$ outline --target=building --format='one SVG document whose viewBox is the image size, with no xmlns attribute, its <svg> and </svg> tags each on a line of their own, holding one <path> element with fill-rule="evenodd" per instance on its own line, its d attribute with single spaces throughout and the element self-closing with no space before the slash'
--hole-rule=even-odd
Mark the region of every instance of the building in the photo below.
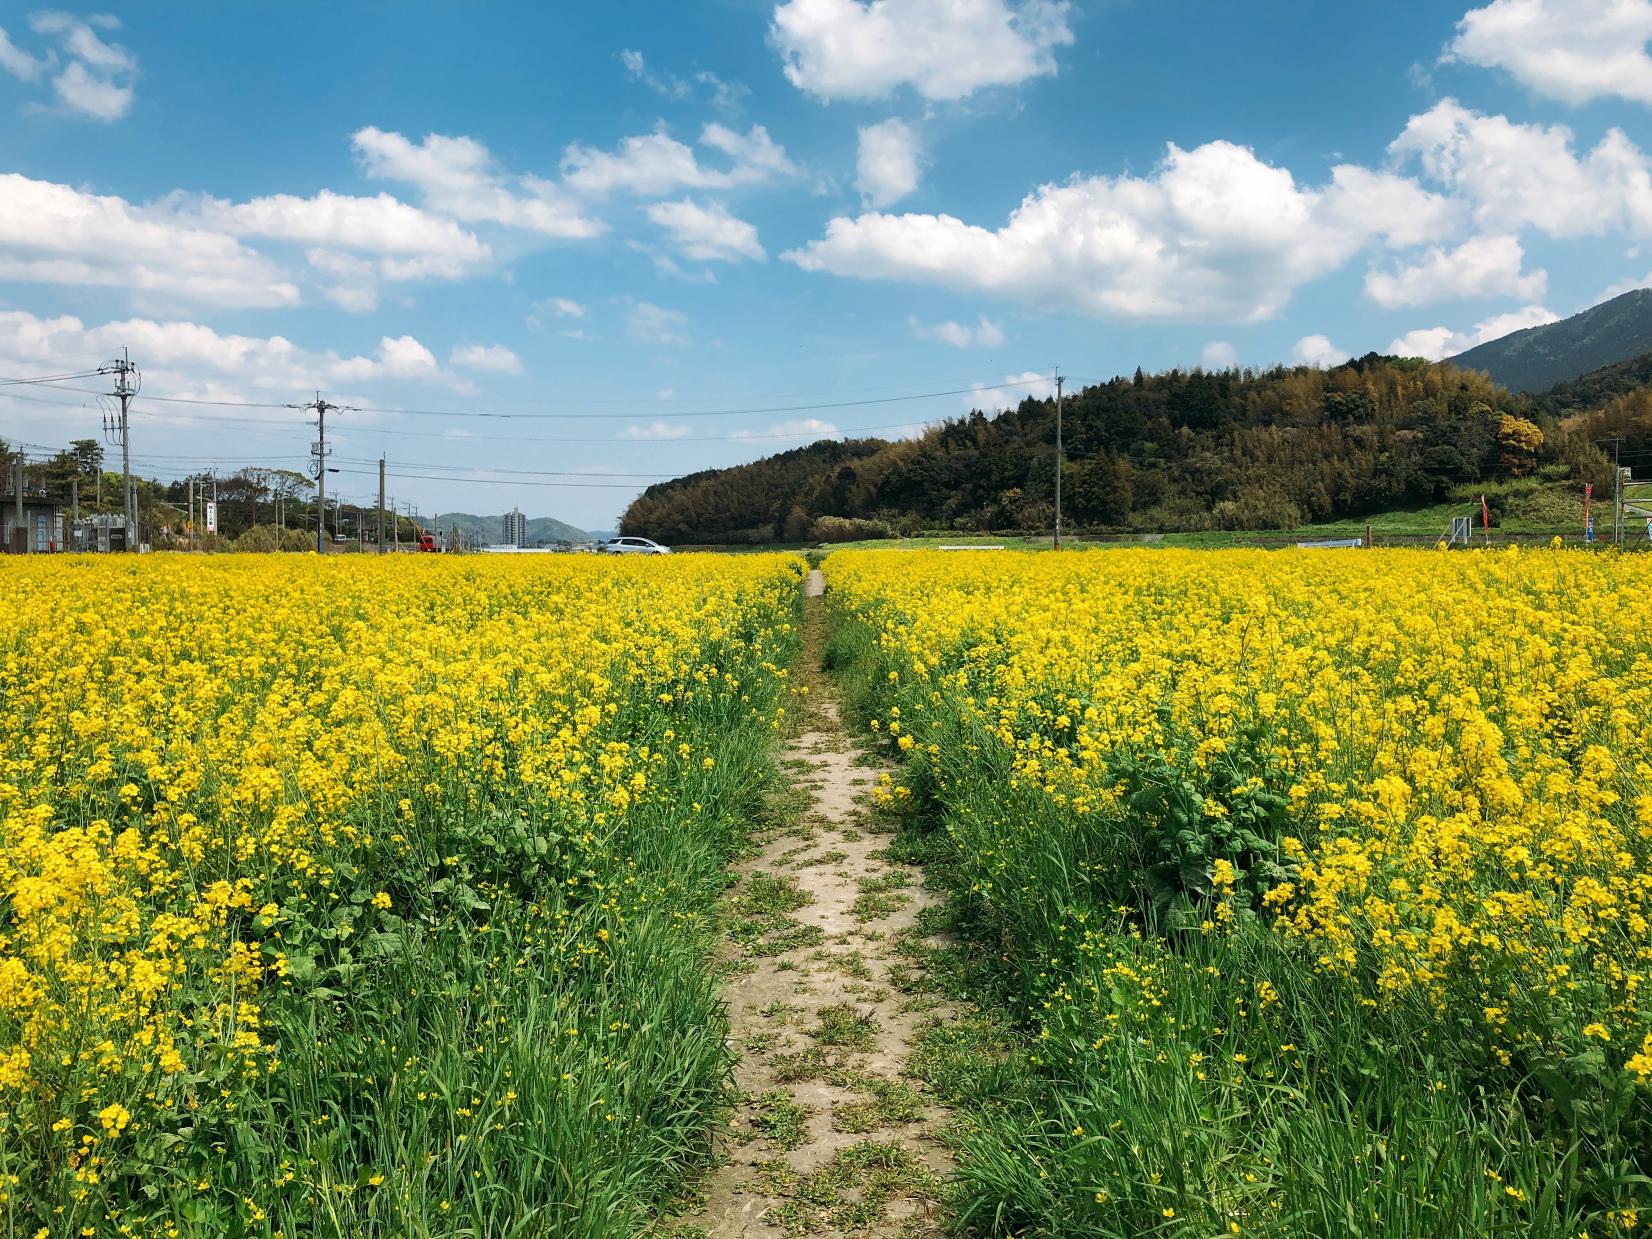
<svg viewBox="0 0 1652 1239">
<path fill-rule="evenodd" d="M 518 510 L 514 509 L 503 517 L 503 540 L 504 544 L 516 547 L 523 547 L 526 543 L 527 537 L 525 516 Z"/>
<path fill-rule="evenodd" d="M 118 514 L 94 514 L 81 518 L 75 527 L 73 550 L 87 552 L 118 552 L 128 549 L 124 515 Z"/>
<path fill-rule="evenodd" d="M 5 471 L 11 475 L 0 487 L 0 548 L 9 553 L 38 553 L 65 550 L 63 504 L 47 495 L 43 485 L 25 480 L 21 504 L 17 497 L 16 469 Z"/>
</svg>

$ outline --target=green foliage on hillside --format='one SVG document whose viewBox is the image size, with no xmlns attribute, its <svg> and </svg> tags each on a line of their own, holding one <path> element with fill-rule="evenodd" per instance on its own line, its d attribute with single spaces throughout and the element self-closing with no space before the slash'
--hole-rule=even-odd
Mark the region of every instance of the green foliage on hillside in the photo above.
<svg viewBox="0 0 1652 1239">
<path fill-rule="evenodd" d="M 1652 385 L 1652 351 L 1596 370 L 1570 381 L 1559 384 L 1537 400 L 1540 407 L 1558 414 L 1601 407 L 1612 399 Z"/>
<path fill-rule="evenodd" d="M 1608 463 L 1590 439 L 1526 397 L 1513 395 L 1482 375 L 1417 360 L 1372 355 L 1326 372 L 1309 367 L 1141 374 L 1082 389 L 1067 398 L 1064 410 L 1064 516 L 1075 527 L 1169 531 L 1285 528 L 1437 502 L 1461 486 L 1543 474 L 1606 483 Z M 878 522 L 897 533 L 923 528 L 999 530 L 1048 528 L 1053 519 L 1055 411 L 1053 400 L 1030 400 L 993 418 L 978 412 L 933 426 L 915 440 L 824 442 L 734 468 L 709 471 L 650 487 L 626 512 L 621 532 L 680 542 L 753 542 L 823 537 L 835 518 Z"/>
<path fill-rule="evenodd" d="M 1559 322 L 1521 330 L 1476 347 L 1450 360 L 1457 367 L 1482 371 L 1511 390 L 1539 393 L 1605 367 L 1609 367 L 1652 350 L 1652 289 L 1638 289 L 1619 296 Z"/>
</svg>

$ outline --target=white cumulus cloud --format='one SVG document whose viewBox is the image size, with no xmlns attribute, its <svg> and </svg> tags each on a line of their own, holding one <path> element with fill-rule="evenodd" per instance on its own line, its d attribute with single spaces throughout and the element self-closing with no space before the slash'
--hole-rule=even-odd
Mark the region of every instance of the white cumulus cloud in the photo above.
<svg viewBox="0 0 1652 1239">
<path fill-rule="evenodd" d="M 276 265 L 226 232 L 178 219 L 170 212 L 139 208 L 122 198 L 88 193 L 63 185 L 12 174 L 0 174 L 0 278 L 23 282 L 117 287 L 223 306 L 261 308 L 296 304 L 300 298 L 298 289 Z"/>
<path fill-rule="evenodd" d="M 9 368 L 17 364 L 84 363 L 86 358 L 113 355 L 125 346 L 142 363 L 146 378 L 171 393 L 212 398 L 253 390 L 291 398 L 317 388 L 339 389 L 388 378 L 448 382 L 429 349 L 412 336 L 383 337 L 373 354 L 342 355 L 334 350 L 308 350 L 281 336 L 258 337 L 221 333 L 212 327 L 188 321 L 132 318 L 90 326 L 72 315 L 44 319 L 24 311 L 0 311 L 0 360 Z"/>
<path fill-rule="evenodd" d="M 429 348 L 409 334 L 394 338 L 382 337 L 377 356 L 386 374 L 396 377 L 419 377 L 433 374 L 439 368 L 436 358 Z"/>
<path fill-rule="evenodd" d="M 1433 361 L 1454 356 L 1474 347 L 1517 331 L 1558 321 L 1555 313 L 1540 305 L 1530 305 L 1519 310 L 1491 317 L 1466 330 L 1458 330 L 1442 326 L 1414 330 L 1390 342 L 1387 352 L 1394 355 L 1423 357 Z"/>
<path fill-rule="evenodd" d="M 1324 368 L 1332 367 L 1349 359 L 1348 352 L 1337 347 L 1325 335 L 1313 334 L 1299 339 L 1292 348 L 1292 359 L 1301 364 Z"/>
<path fill-rule="evenodd" d="M 29 14 L 29 24 L 36 33 L 56 42 L 62 58 L 55 51 L 38 58 L 22 51 L 0 29 L 0 67 L 23 81 L 34 81 L 47 72 L 57 70 L 50 81 L 60 109 L 99 121 L 116 121 L 128 113 L 134 100 L 138 61 L 125 47 L 107 40 L 98 32 L 119 29 L 119 19 L 103 13 L 84 20 L 62 11 L 48 10 Z"/>
<path fill-rule="evenodd" d="M 523 373 L 524 366 L 517 354 L 506 346 L 498 344 L 492 345 L 471 344 L 456 347 L 451 351 L 449 364 L 457 367 L 484 372 L 517 375 Z"/>
<path fill-rule="evenodd" d="M 762 125 L 755 125 L 743 135 L 716 123 L 706 125 L 699 142 L 727 157 L 730 167 L 716 168 L 703 165 L 694 149 L 661 131 L 625 137 L 612 152 L 573 143 L 565 149 L 562 161 L 563 183 L 582 193 L 597 196 L 623 190 L 644 196 L 665 194 L 682 189 L 720 189 L 760 183 L 796 173 L 795 165 Z"/>
<path fill-rule="evenodd" d="M 1202 351 L 1201 364 L 1206 370 L 1226 370 L 1238 366 L 1238 354 L 1236 348 L 1229 342 L 1221 340 L 1207 342 Z"/>
<path fill-rule="evenodd" d="M 734 216 L 718 202 L 705 205 L 686 198 L 679 201 L 654 203 L 644 209 L 648 218 L 668 232 L 674 245 L 684 257 L 698 261 L 738 261 L 746 259 L 764 261 L 767 256 L 759 240 L 757 229 L 753 225 Z"/>
<path fill-rule="evenodd" d="M 901 119 L 890 119 L 859 129 L 856 187 L 867 204 L 877 208 L 885 207 L 914 192 L 919 185 L 921 147 L 917 133 L 911 125 Z"/>
<path fill-rule="evenodd" d="M 788 0 L 775 8 L 769 36 L 784 60 L 786 77 L 797 87 L 824 100 L 881 98 L 906 85 L 930 100 L 959 100 L 985 87 L 1011 85 L 1056 72 L 1055 49 L 1074 42 L 1066 0 Z"/>
<path fill-rule="evenodd" d="M 1001 326 L 982 315 L 976 325 L 961 324 L 950 320 L 936 324 L 926 324 L 914 317 L 909 317 L 908 323 L 911 334 L 917 338 L 947 344 L 960 349 L 975 347 L 998 347 L 1004 344 L 1005 336 Z"/>
<path fill-rule="evenodd" d="M 485 145 L 470 137 L 429 134 L 416 144 L 399 133 L 366 126 L 351 138 L 358 157 L 368 175 L 414 185 L 429 208 L 464 222 L 493 222 L 559 239 L 586 239 L 602 233 L 604 225 L 586 214 L 557 183 L 531 175 L 518 176 L 501 170 Z"/>
<path fill-rule="evenodd" d="M 1370 270 L 1365 277 L 1365 292 L 1378 304 L 1386 308 L 1421 306 L 1444 301 L 1509 296 L 1530 302 L 1546 295 L 1547 277 L 1545 270 L 1523 271 L 1524 251 L 1517 237 L 1510 235 L 1488 235 L 1471 238 L 1451 250 L 1433 246 L 1420 258 L 1391 270 Z"/>
<path fill-rule="evenodd" d="M 1456 225 L 1458 205 L 1402 176 L 1351 166 L 1337 167 L 1325 187 L 1299 187 L 1289 170 L 1265 163 L 1246 147 L 1214 141 L 1189 151 L 1170 144 L 1166 158 L 1150 177 L 1087 177 L 1039 187 L 995 230 L 947 215 L 870 213 L 830 220 L 825 236 L 783 256 L 807 270 L 865 279 L 898 279 L 933 284 L 1124 321 L 1256 321 L 1280 312 L 1298 286 L 1335 270 L 1373 241 L 1409 246 L 1441 238 Z"/>
<path fill-rule="evenodd" d="M 1502 69 L 1537 93 L 1572 104 L 1581 104 L 1597 98 L 1617 97 L 1645 104 L 1652 103 L 1652 61 L 1647 46 L 1652 37 L 1652 0 L 1496 0 L 1463 16 L 1448 51 L 1449 57 L 1484 67 Z"/>
<path fill-rule="evenodd" d="M 1613 128 L 1586 154 L 1574 150 L 1574 135 L 1568 127 L 1515 123 L 1503 116 L 1479 113 L 1447 98 L 1428 111 L 1413 117 L 1389 149 L 1398 159 L 1416 159 L 1427 177 L 1470 201 L 1475 221 L 1489 231 L 1510 231 L 1530 226 L 1557 238 L 1621 231 L 1652 236 L 1652 164 L 1621 130 Z"/>
</svg>

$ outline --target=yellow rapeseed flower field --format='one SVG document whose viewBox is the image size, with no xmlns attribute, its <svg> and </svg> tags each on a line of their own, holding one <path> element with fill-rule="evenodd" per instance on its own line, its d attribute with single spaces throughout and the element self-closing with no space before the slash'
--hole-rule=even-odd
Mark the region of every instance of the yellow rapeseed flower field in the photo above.
<svg viewBox="0 0 1652 1239">
<path fill-rule="evenodd" d="M 870 724 L 909 756 L 885 798 L 937 811 L 964 908 L 1004 955 L 1038 1029 L 1049 1127 L 1130 1134 L 1053 1142 L 1034 1190 L 1009 1172 L 1013 1149 L 1038 1149 L 1024 1121 L 977 1145 L 976 1205 L 1046 1234 L 1130 1234 L 1184 1223 L 1195 1234 L 1270 1221 L 1282 1233 L 1343 1233 L 1354 1218 L 1371 1233 L 1565 1233 L 1573 1222 L 1626 1227 L 1647 1192 L 1633 1180 L 1652 1144 L 1652 558 L 1542 549 L 1493 553 L 1113 550 L 1056 555 L 838 552 L 826 560 L 841 661 L 858 666 Z M 1188 1130 L 1213 1138 L 1204 1160 L 1158 1150 L 1174 1093 L 1188 1102 Z M 1353 1166 L 1312 1179 L 1281 1168 L 1292 1141 Z M 1249 1178 L 1223 1175 L 1221 1147 L 1255 1150 Z M 1384 1169 L 1393 1132 L 1436 1132 Z M 1090 1180 L 1048 1186 L 1058 1164 Z M 1437 1158 L 1451 1124 L 1464 1154 Z M 1458 1214 L 1439 1210 L 1454 1178 Z"/>
<path fill-rule="evenodd" d="M 782 711 L 802 562 L 785 556 L 651 560 L 149 556 L 1 561 L 0 730 L 0 1219 L 7 1234 L 421 1232 L 623 1234 L 652 1194 L 666 1189 L 721 1098 L 725 1061 L 704 953 L 723 860 Z"/>
</svg>

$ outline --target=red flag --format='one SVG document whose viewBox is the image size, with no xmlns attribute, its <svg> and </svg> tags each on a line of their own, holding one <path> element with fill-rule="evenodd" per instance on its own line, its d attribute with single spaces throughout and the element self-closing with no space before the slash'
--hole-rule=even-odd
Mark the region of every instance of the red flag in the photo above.
<svg viewBox="0 0 1652 1239">
<path fill-rule="evenodd" d="M 1585 483 L 1585 537 L 1588 539 L 1592 529 L 1590 521 L 1590 512 L 1593 488 L 1592 483 Z"/>
<path fill-rule="evenodd" d="M 1489 531 L 1489 509 L 1485 495 L 1483 493 L 1481 497 L 1483 524 L 1483 530 Z"/>
</svg>

